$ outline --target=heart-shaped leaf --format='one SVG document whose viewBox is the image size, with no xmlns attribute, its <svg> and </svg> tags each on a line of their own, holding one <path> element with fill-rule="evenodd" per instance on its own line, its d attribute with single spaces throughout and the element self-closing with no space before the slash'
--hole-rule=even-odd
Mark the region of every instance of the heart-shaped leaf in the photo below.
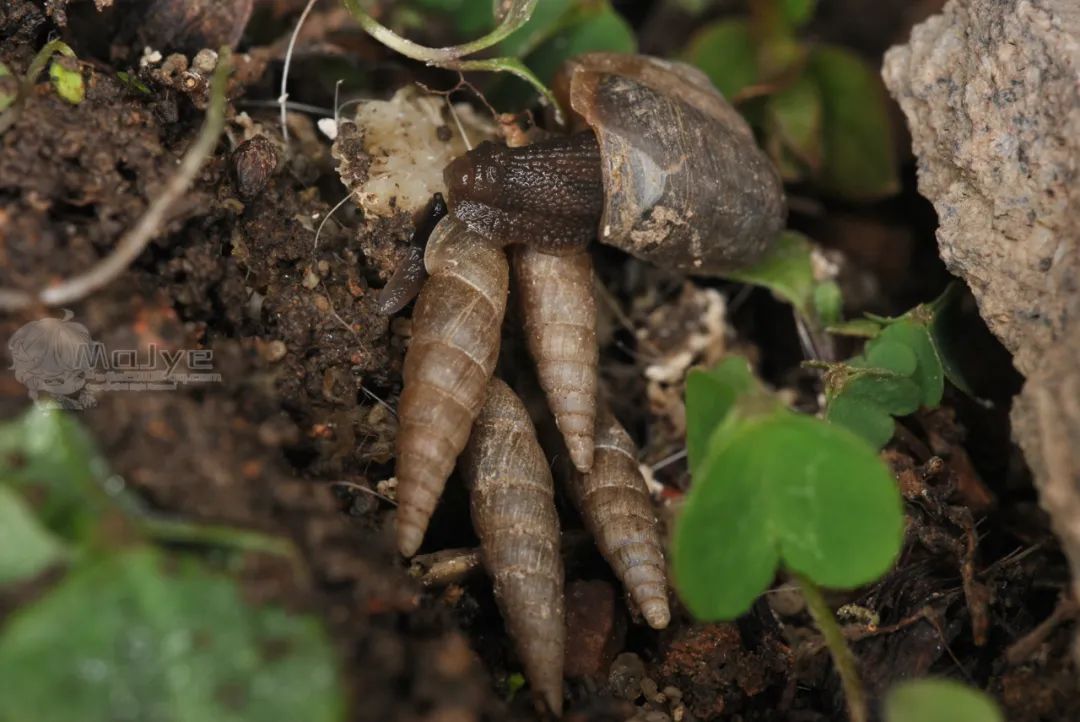
<svg viewBox="0 0 1080 722">
<path fill-rule="evenodd" d="M 853 587 L 871 581 L 889 568 L 901 546 L 903 521 L 900 497 L 891 474 L 870 447 L 847 429 L 813 418 L 775 409 L 760 415 L 730 414 L 708 441 L 708 451 L 693 475 L 695 479 L 676 529 L 673 550 L 673 564 L 677 589 L 689 609 L 700 619 L 730 619 L 746 611 L 775 575 L 779 563 L 826 587 Z"/>
</svg>

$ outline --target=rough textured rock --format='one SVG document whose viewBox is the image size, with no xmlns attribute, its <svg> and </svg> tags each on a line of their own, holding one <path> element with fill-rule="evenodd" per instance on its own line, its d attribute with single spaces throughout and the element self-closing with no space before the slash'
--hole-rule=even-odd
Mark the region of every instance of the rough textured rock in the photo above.
<svg viewBox="0 0 1080 722">
<path fill-rule="evenodd" d="M 1067 551 L 1072 571 L 1074 595 L 1080 599 L 1080 362 L 1080 334 L 1074 333 L 1060 345 L 1051 350 L 1037 372 L 1028 378 L 1023 391 L 1014 404 L 1012 415 L 1014 435 L 1024 450 L 1039 489 L 1041 505 L 1049 512 L 1056 533 Z"/>
<path fill-rule="evenodd" d="M 882 76 L 906 114 L 919 161 L 919 190 L 934 203 L 939 219 L 938 238 L 942 256 L 951 271 L 970 283 L 988 325 L 1014 354 L 1017 369 L 1030 376 L 1049 347 L 1062 338 L 1077 312 L 1080 231 L 1080 3 L 1075 0 L 952 0 L 941 13 L 913 29 L 910 43 L 888 51 Z"/>
<path fill-rule="evenodd" d="M 935 204 L 940 224 L 937 234 L 942 256 L 951 270 L 970 284 L 988 325 L 1014 354 L 1014 364 L 1028 379 L 1013 408 L 1013 432 L 1031 466 L 1042 503 L 1071 563 L 1075 592 L 1080 595 L 1080 278 L 1080 2 L 1075 0 L 952 0 L 941 13 L 914 29 L 909 44 L 888 51 L 882 76 L 907 116 L 919 165 L 919 190 Z"/>
</svg>

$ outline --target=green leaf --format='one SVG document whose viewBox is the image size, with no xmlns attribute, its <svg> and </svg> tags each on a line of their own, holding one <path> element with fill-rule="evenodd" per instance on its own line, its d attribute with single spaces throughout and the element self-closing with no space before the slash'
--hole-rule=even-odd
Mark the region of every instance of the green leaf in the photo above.
<svg viewBox="0 0 1080 722">
<path fill-rule="evenodd" d="M 40 501 L 36 504 L 37 514 L 46 527 L 64 539 L 76 542 L 85 541 L 97 526 L 97 518 L 110 504 L 105 488 L 110 475 L 106 465 L 83 428 L 68 414 L 60 410 L 32 407 L 22 416 L 0 426 L 0 481 L 31 494 Z"/>
<path fill-rule="evenodd" d="M 726 274 L 729 279 L 765 287 L 781 298 L 790 303 L 805 316 L 812 314 L 812 301 L 815 283 L 811 259 L 812 245 L 806 237 L 794 231 L 786 230 L 771 245 L 764 256 L 752 266 Z"/>
<path fill-rule="evenodd" d="M 701 462 L 675 532 L 673 558 L 676 585 L 687 607 L 700 619 L 730 619 L 746 611 L 774 577 L 778 562 L 827 587 L 854 587 L 871 581 L 888 569 L 901 547 L 903 520 L 900 497 L 891 474 L 870 447 L 846 429 L 781 409 L 747 419 L 732 417 L 713 433 L 706 458 Z"/>
<path fill-rule="evenodd" d="M 781 10 L 785 18 L 790 25 L 794 27 L 798 27 L 803 25 L 810 20 L 813 15 L 818 0 L 779 0 Z"/>
<path fill-rule="evenodd" d="M 85 87 L 82 75 L 76 60 L 69 58 L 59 58 L 50 65 L 49 74 L 58 95 L 64 100 L 74 105 L 81 103 L 85 98 Z"/>
<path fill-rule="evenodd" d="M 890 689 L 884 704 L 884 722 L 1004 722 L 1004 717 L 993 701 L 982 692 L 952 680 L 927 678 L 903 682 Z"/>
<path fill-rule="evenodd" d="M 813 307 L 817 317 L 822 324 L 829 325 L 839 323 L 842 317 L 843 301 L 839 285 L 833 281 L 827 281 L 816 284 L 813 294 Z"/>
<path fill-rule="evenodd" d="M 891 439 L 895 431 L 895 422 L 892 416 L 875 403 L 850 395 L 840 395 L 828 403 L 826 418 L 829 422 L 846 428 L 859 436 L 874 449 L 880 449 Z"/>
<path fill-rule="evenodd" d="M 779 150 L 794 156 L 802 170 L 813 171 L 819 169 L 822 163 L 823 133 L 823 106 L 819 85 L 811 78 L 803 75 L 795 82 L 770 96 L 765 103 L 766 126 L 770 144 L 780 143 L 781 148 L 771 150 L 775 156 Z M 801 172 L 794 180 L 803 177 Z"/>
<path fill-rule="evenodd" d="M 731 99 L 742 89 L 754 84 L 758 79 L 757 49 L 751 34 L 749 25 L 745 20 L 730 19 L 716 22 L 708 25 L 693 36 L 682 54 L 681 59 L 700 68 L 727 99 Z"/>
<path fill-rule="evenodd" d="M 188 560 L 167 564 L 163 556 L 146 548 L 95 560 L 73 570 L 63 582 L 38 601 L 10 616 L 0 635 L 0 674 L 6 691 L 0 697 L 0 719 L 42 722 L 113 722 L 117 720 L 169 720 L 173 722 L 296 722 L 333 722 L 344 719 L 344 701 L 334 657 L 323 628 L 315 620 L 269 608 L 252 608 L 243 603 L 233 580 L 206 572 Z"/>
<path fill-rule="evenodd" d="M 695 469 L 700 461 L 704 458 L 708 442 L 714 431 L 726 418 L 739 397 L 757 387 L 757 383 L 746 360 L 740 356 L 731 356 L 710 369 L 693 368 L 688 374 L 685 393 L 687 425 L 687 446 L 688 462 L 691 469 Z"/>
<path fill-rule="evenodd" d="M 574 56 L 593 51 L 605 51 L 631 53 L 637 50 L 636 37 L 633 30 L 626 21 L 605 2 L 572 11 L 555 34 L 537 47 L 526 59 L 526 63 L 545 83 L 550 83 L 564 61 Z"/>
<path fill-rule="evenodd" d="M 49 567 L 67 557 L 68 552 L 63 542 L 38 522 L 29 506 L 18 493 L 8 486 L 0 485 L 0 585 L 32 578 Z"/>
<path fill-rule="evenodd" d="M 808 72 L 820 89 L 823 111 L 824 154 L 818 182 L 824 190 L 841 198 L 855 200 L 871 200 L 895 193 L 899 188 L 897 164 L 884 92 L 878 74 L 856 55 L 845 49 L 825 45 L 817 48 L 810 54 Z"/>
<path fill-rule="evenodd" d="M 150 88 L 139 78 L 134 74 L 123 71 L 118 71 L 117 77 L 127 88 L 139 94 L 148 96 L 152 95 Z"/>
<path fill-rule="evenodd" d="M 907 347 L 917 359 L 917 366 L 910 374 L 921 390 L 920 403 L 927 407 L 933 407 L 939 404 L 944 391 L 944 371 L 927 325 L 904 319 L 890 324 L 874 339 L 868 342 L 866 352 L 868 358 L 877 353 L 876 349 L 884 345 L 899 345 Z"/>
<path fill-rule="evenodd" d="M 882 324 L 867 318 L 854 319 L 840 323 L 830 324 L 826 330 L 835 335 L 869 338 L 875 338 L 882 329 Z"/>
<path fill-rule="evenodd" d="M 582 0 L 546 0 L 537 5 L 529 22 L 503 40 L 497 48 L 498 54 L 513 57 L 524 58 L 566 25 L 572 12 Z"/>
<path fill-rule="evenodd" d="M 958 358 L 957 339 L 960 333 L 957 327 L 962 327 L 963 321 L 960 315 L 960 305 L 957 301 L 961 286 L 956 282 L 952 282 L 939 298 L 926 305 L 931 317 L 929 329 L 933 343 L 941 363 L 945 377 L 958 389 L 972 398 L 976 398 L 976 394 L 962 372 Z"/>
<path fill-rule="evenodd" d="M 920 386 L 907 374 L 901 374 L 887 368 L 857 366 L 870 362 L 866 359 L 856 358 L 847 366 L 840 364 L 826 375 L 827 420 L 845 427 L 863 438 L 876 450 L 888 442 L 894 431 L 893 417 L 910 414 L 918 408 L 921 395 Z M 884 364 L 890 363 L 900 369 L 911 369 L 917 363 L 912 352 L 901 345 L 888 348 L 877 360 Z M 886 357 L 892 351 L 894 355 Z"/>
<path fill-rule="evenodd" d="M 865 357 L 853 360 L 852 364 L 867 368 L 874 368 L 885 369 L 904 377 L 911 376 L 915 373 L 918 363 L 918 359 L 912 349 L 903 343 L 880 337 L 867 345 Z"/>
<path fill-rule="evenodd" d="M 494 18 L 490 4 L 473 0 L 414 0 L 417 8 L 425 11 L 421 19 L 430 23 L 432 18 L 429 13 L 433 11 L 445 17 L 450 21 L 457 32 L 455 37 L 475 37 L 491 30 L 494 25 Z M 537 11 L 546 3 L 539 3 Z"/>
</svg>

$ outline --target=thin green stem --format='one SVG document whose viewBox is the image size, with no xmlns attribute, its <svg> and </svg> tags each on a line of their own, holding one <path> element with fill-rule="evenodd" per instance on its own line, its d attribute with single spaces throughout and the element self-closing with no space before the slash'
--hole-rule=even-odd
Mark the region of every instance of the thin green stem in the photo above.
<svg viewBox="0 0 1080 722">
<path fill-rule="evenodd" d="M 867 722 L 868 714 L 864 692 L 859 677 L 855 658 L 847 644 L 842 631 L 831 609 L 825 600 L 820 588 L 812 580 L 801 574 L 792 572 L 798 583 L 811 615 L 822 634 L 841 679 L 849 715 L 850 722 Z"/>
</svg>

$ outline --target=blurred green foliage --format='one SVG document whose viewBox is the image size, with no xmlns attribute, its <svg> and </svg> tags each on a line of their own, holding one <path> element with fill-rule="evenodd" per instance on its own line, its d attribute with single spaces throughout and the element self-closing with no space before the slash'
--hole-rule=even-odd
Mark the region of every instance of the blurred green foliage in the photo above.
<svg viewBox="0 0 1080 722">
<path fill-rule="evenodd" d="M 189 543 L 209 543 L 279 552 L 288 545 L 252 533 L 148 518 L 138 501 L 108 469 L 87 433 L 73 417 L 59 410 L 34 407 L 20 418 L 0 425 L 0 591 L 35 578 L 50 568 L 64 572 L 44 594 L 7 616 L 0 628 L 0 678 L 5 682 L 0 701 L 0 720 L 111 722 L 118 720 L 233 721 L 249 720 L 335 722 L 344 718 L 344 702 L 334 652 L 317 619 L 244 603 L 235 580 L 208 569 L 196 555 L 168 552 L 148 542 L 147 534 L 161 534 Z"/>
<path fill-rule="evenodd" d="M 953 680 L 928 678 L 904 682 L 892 688 L 887 695 L 884 706 L 884 722 L 1004 722 L 1004 716 L 993 701 L 985 694 Z"/>
<path fill-rule="evenodd" d="M 824 194 L 847 200 L 872 200 L 895 193 L 899 187 L 897 164 L 884 91 L 875 69 L 846 48 L 803 41 L 798 32 L 811 18 L 816 3 L 812 0 L 751 0 L 751 14 L 745 18 L 725 18 L 703 27 L 689 40 L 681 58 L 700 67 L 729 99 L 733 100 L 754 127 L 787 182 L 809 181 Z"/>
</svg>

